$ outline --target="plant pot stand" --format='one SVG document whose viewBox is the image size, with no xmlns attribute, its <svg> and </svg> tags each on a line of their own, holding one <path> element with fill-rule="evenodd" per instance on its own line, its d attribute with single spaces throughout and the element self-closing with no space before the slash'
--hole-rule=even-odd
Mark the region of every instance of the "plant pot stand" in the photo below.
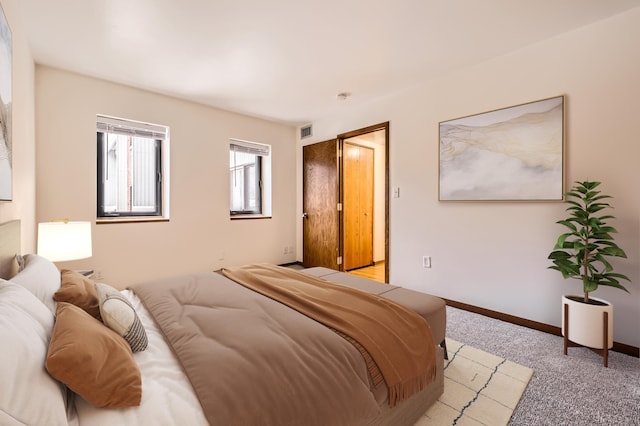
<svg viewBox="0 0 640 426">
<path fill-rule="evenodd" d="M 608 369 L 608 342 L 609 338 L 608 334 L 609 326 L 609 317 L 608 312 L 603 312 L 603 349 L 598 349 L 582 345 L 569 340 L 569 304 L 564 303 L 564 343 L 564 355 L 568 355 L 568 347 L 586 347 L 599 355 L 603 357 L 604 367 Z"/>
</svg>

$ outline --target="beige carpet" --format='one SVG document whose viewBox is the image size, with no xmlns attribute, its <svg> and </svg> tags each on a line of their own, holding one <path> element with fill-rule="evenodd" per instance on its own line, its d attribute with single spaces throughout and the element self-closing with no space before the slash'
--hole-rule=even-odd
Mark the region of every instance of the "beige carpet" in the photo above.
<svg viewBox="0 0 640 426">
<path fill-rule="evenodd" d="M 450 361 L 445 361 L 445 388 L 444 393 L 416 424 L 416 426 L 439 425 L 481 425 L 492 426 L 507 425 L 512 414 L 533 374 L 533 370 L 472 347 L 447 338 L 447 347 Z"/>
</svg>

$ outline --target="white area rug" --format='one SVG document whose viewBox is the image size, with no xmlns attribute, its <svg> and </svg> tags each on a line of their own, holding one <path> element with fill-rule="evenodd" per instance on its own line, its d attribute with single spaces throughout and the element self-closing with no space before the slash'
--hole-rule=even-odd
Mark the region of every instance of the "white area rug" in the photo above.
<svg viewBox="0 0 640 426">
<path fill-rule="evenodd" d="M 507 425 L 514 410 L 533 374 L 531 369 L 448 338 L 446 338 L 449 358 L 444 367 L 445 385 L 444 393 L 416 424 L 416 426 L 439 425 L 479 425 L 494 426 Z"/>
</svg>

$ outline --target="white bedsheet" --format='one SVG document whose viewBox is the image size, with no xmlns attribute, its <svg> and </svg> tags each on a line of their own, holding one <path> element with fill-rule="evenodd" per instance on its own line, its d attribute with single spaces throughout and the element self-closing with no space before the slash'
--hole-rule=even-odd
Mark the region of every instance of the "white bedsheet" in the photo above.
<svg viewBox="0 0 640 426">
<path fill-rule="evenodd" d="M 121 292 L 130 300 L 137 312 L 144 326 L 147 333 L 149 344 L 145 351 L 135 353 L 134 357 L 140 368 L 142 379 L 142 401 L 139 407 L 116 409 L 97 408 L 76 395 L 77 420 L 81 426 L 90 425 L 106 426 L 121 425 L 188 425 L 193 426 L 208 425 L 196 395 L 186 375 L 150 314 L 134 293 L 129 290 Z"/>
</svg>

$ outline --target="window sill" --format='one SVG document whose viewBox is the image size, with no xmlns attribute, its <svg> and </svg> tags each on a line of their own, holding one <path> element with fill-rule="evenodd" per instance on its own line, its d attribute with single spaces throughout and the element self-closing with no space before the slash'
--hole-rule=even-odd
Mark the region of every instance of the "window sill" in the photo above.
<svg viewBox="0 0 640 426">
<path fill-rule="evenodd" d="M 126 223 L 132 223 L 155 222 L 170 222 L 169 218 L 164 217 L 146 216 L 142 216 L 138 217 L 124 217 L 102 218 L 96 218 L 96 224 L 103 224 Z"/>
<path fill-rule="evenodd" d="M 248 214 L 246 215 L 234 215 L 230 216 L 230 219 L 233 220 L 262 219 L 270 219 L 273 217 L 269 215 L 252 214 Z"/>
</svg>

